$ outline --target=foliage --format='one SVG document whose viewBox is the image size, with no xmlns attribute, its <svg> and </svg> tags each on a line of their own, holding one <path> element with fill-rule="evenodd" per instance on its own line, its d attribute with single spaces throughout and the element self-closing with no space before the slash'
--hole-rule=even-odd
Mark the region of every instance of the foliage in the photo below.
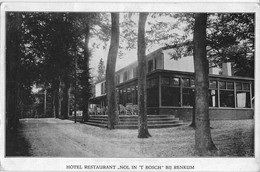
<svg viewBox="0 0 260 172">
<path fill-rule="evenodd" d="M 98 65 L 98 71 L 97 78 L 97 82 L 102 80 L 103 78 L 104 80 L 105 74 L 105 69 L 106 71 L 105 67 L 106 69 L 104 62 L 102 58 L 101 58 Z"/>
<path fill-rule="evenodd" d="M 232 62 L 234 70 L 234 75 L 241 76 L 246 76 L 253 77 L 254 75 L 254 14 L 250 13 L 215 13 L 213 14 L 208 14 L 207 29 L 207 56 L 209 60 L 211 67 L 220 66 L 224 62 Z M 177 54 L 173 54 L 173 58 L 179 58 L 186 55 L 191 55 L 193 47 L 192 42 L 189 35 L 192 35 L 193 31 L 194 23 L 194 14 L 190 13 L 177 13 L 170 16 L 177 18 L 179 22 L 184 24 L 185 28 L 184 29 L 185 35 L 183 38 L 183 42 L 180 41 L 175 44 L 170 44 L 166 45 L 166 48 L 175 47 L 177 50 Z M 179 44 L 183 44 L 185 46 L 175 46 Z M 192 44 L 185 44 L 185 42 L 189 42 Z"/>
<path fill-rule="evenodd" d="M 31 94 L 31 86 L 32 82 L 36 79 L 38 75 L 36 74 L 37 68 L 32 58 L 26 59 L 25 56 L 25 48 L 23 36 L 24 28 L 23 22 L 25 17 L 22 13 L 17 13 L 9 12 L 5 15 L 7 16 L 6 29 L 6 102 L 7 106 L 6 111 L 8 123 L 11 127 L 17 127 L 15 121 L 25 114 L 28 109 L 32 103 L 34 98 Z M 27 76 L 28 78 L 23 77 Z"/>
<path fill-rule="evenodd" d="M 16 70 L 19 75 L 14 80 L 20 84 L 21 99 L 30 99 L 31 103 L 33 100 L 33 95 L 30 88 L 35 84 L 40 85 L 44 84 L 44 88 L 50 88 L 47 90 L 57 92 L 59 87 L 63 89 L 62 85 L 66 84 L 69 85 L 75 78 L 74 72 L 75 70 L 75 58 L 78 58 L 78 69 L 81 71 L 78 78 L 79 89 L 82 94 L 78 95 L 90 97 L 91 88 L 90 87 L 89 67 L 85 67 L 84 64 L 88 63 L 90 54 L 89 52 L 87 59 L 84 55 L 85 39 L 86 24 L 90 25 L 90 36 L 96 36 L 105 42 L 108 40 L 108 33 L 110 29 L 107 19 L 107 13 L 68 13 L 64 12 L 60 13 L 44 12 L 23 12 L 23 13 L 7 13 L 7 40 L 16 41 L 19 45 L 20 54 L 15 56 L 18 58 L 18 63 L 16 66 Z M 21 16 L 21 26 L 16 26 L 18 14 Z M 7 58 L 7 69 L 8 68 L 9 60 L 12 61 L 12 58 Z M 23 100 L 24 104 L 28 104 L 30 100 Z M 14 37 L 14 33 L 18 33 L 19 36 Z M 11 50 L 12 48 L 7 47 L 7 51 Z M 61 91 L 60 97 L 61 99 L 63 95 Z M 93 44 L 92 47 L 98 46 Z M 7 75 L 9 79 L 9 71 Z M 10 55 L 7 52 L 7 57 Z M 12 69 L 8 69 L 10 72 Z M 12 72 L 14 75 L 14 70 Z"/>
<path fill-rule="evenodd" d="M 220 14 L 211 14 L 210 18 L 212 19 L 208 21 L 207 37 L 208 41 L 208 57 L 210 61 L 212 66 L 218 66 L 224 62 L 233 62 L 234 74 L 240 76 L 247 76 L 254 77 L 254 18 L 254 14 L 250 13 L 222 13 Z"/>
<path fill-rule="evenodd" d="M 171 45 L 180 42 L 184 41 L 188 35 L 185 29 L 183 32 L 183 26 L 186 25 L 180 22 L 182 21 L 177 20 L 176 17 L 177 13 L 149 13 L 149 21 L 147 22 L 146 29 L 146 41 L 147 51 L 149 51 L 153 50 L 159 46 L 164 46 L 168 44 Z M 136 13 L 124 13 L 123 16 L 124 16 L 124 20 L 120 23 L 122 30 L 120 39 L 121 43 L 120 50 L 125 49 L 129 50 L 134 49 L 137 47 L 137 22 L 138 14 Z M 122 57 L 123 53 L 121 53 Z"/>
</svg>

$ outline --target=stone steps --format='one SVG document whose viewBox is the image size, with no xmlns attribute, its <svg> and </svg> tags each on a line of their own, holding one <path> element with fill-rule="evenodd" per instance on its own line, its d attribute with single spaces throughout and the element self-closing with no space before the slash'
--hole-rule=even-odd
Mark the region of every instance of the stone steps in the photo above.
<svg viewBox="0 0 260 172">
<path fill-rule="evenodd" d="M 147 116 L 148 124 L 148 128 L 164 128 L 180 126 L 184 123 L 174 116 L 164 115 L 158 116 L 160 115 L 149 115 Z M 138 116 L 125 115 L 123 116 L 119 116 L 119 124 L 115 126 L 115 128 L 120 129 L 137 129 L 138 127 Z M 104 128 L 107 127 L 107 116 L 103 115 L 93 115 L 92 117 L 91 115 L 89 121 L 83 123 L 90 125 Z"/>
<path fill-rule="evenodd" d="M 184 124 L 180 123 L 177 123 L 175 124 L 157 124 L 149 125 L 148 123 L 148 127 L 149 129 L 154 128 L 165 128 L 176 127 Z M 136 125 L 118 125 L 116 126 L 115 127 L 115 128 L 120 129 L 136 129 L 139 127 Z"/>
</svg>

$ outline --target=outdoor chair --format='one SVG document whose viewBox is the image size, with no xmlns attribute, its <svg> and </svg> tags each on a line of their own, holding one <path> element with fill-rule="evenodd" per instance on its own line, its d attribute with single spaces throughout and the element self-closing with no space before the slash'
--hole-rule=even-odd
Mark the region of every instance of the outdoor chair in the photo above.
<svg viewBox="0 0 260 172">
<path fill-rule="evenodd" d="M 95 109 L 93 108 L 89 108 L 89 114 L 91 115 L 95 115 Z"/>
<path fill-rule="evenodd" d="M 138 115 L 138 105 L 133 105 L 133 115 Z"/>
<path fill-rule="evenodd" d="M 127 114 L 134 115 L 134 107 L 132 103 L 131 104 L 127 104 L 126 107 Z"/>
<path fill-rule="evenodd" d="M 125 107 L 121 104 L 119 104 L 119 115 L 126 115 L 127 113 L 126 107 Z"/>
<path fill-rule="evenodd" d="M 101 108 L 97 107 L 96 110 L 96 115 L 101 115 Z"/>
</svg>

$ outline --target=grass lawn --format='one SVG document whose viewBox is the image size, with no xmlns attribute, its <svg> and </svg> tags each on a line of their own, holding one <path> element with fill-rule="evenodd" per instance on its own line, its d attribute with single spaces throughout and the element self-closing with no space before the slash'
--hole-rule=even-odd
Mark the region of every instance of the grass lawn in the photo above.
<svg viewBox="0 0 260 172">
<path fill-rule="evenodd" d="M 157 129 L 150 129 L 149 131 L 152 137 L 147 139 L 140 139 L 136 138 L 138 132 L 134 130 L 120 130 L 114 131 L 117 133 L 110 133 L 110 137 L 114 144 L 125 145 L 131 150 L 150 157 L 190 157 L 196 156 L 194 152 L 195 138 L 195 132 L 193 128 L 188 127 L 189 123 L 185 123 L 185 125 L 178 127 L 173 128 Z M 254 156 L 254 120 L 217 120 L 215 121 L 211 121 L 211 130 L 213 141 L 218 149 L 219 149 L 224 156 L 229 156 L 250 157 Z"/>
</svg>

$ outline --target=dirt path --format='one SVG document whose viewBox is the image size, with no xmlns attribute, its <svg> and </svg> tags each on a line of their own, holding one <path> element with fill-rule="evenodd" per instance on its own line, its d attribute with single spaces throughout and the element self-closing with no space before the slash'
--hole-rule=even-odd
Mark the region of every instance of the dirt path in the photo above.
<svg viewBox="0 0 260 172">
<path fill-rule="evenodd" d="M 196 156 L 194 152 L 194 139 L 195 135 L 194 130 L 186 125 L 171 128 L 159 129 L 150 129 L 149 131 L 152 136 L 148 139 L 141 139 L 137 138 L 137 130 L 124 130 L 120 129 L 112 130 L 105 129 L 78 123 L 74 124 L 74 121 L 55 119 L 51 118 L 47 119 L 21 119 L 21 129 L 20 133 L 29 144 L 29 155 L 39 157 L 93 157 L 115 158 L 120 157 L 124 158 L 153 157 L 192 157 Z M 254 120 L 221 120 L 219 121 L 211 121 L 213 142 L 225 156 L 254 156 Z"/>
<path fill-rule="evenodd" d="M 51 119 L 27 119 L 21 120 L 23 127 L 23 131 L 24 135 L 30 144 L 30 153 L 32 156 L 53 157 L 127 157 L 140 157 L 136 152 L 130 152 L 127 150 L 109 142 L 109 140 L 105 140 L 99 137 L 96 137 L 91 134 L 91 129 L 95 133 L 102 129 L 95 127 L 79 124 L 74 124 L 72 121 L 55 119 L 49 118 Z"/>
</svg>

